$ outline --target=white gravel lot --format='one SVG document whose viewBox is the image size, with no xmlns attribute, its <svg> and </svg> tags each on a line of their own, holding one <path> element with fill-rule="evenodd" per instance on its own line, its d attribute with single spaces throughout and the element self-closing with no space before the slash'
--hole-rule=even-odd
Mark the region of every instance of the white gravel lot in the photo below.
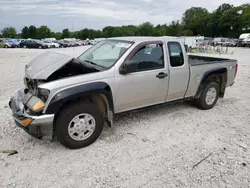
<svg viewBox="0 0 250 188">
<path fill-rule="evenodd" d="M 78 187 L 86 188 L 91 187 L 142 187 L 151 187 L 155 188 L 162 187 L 172 187 L 209 188 L 213 187 L 242 188 L 250 187 L 250 49 L 234 48 L 234 54 L 228 57 L 238 59 L 239 69 L 235 85 L 227 89 L 225 98 L 219 100 L 216 106 L 212 110 L 203 111 L 185 103 L 168 106 L 155 107 L 140 111 L 117 116 L 112 129 L 106 128 L 99 139 L 89 147 L 77 150 L 68 150 L 57 142 L 43 141 L 33 138 L 15 126 L 7 105 L 9 98 L 17 88 L 21 86 L 24 73 L 24 65 L 45 50 L 11 49 L 0 49 L 0 149 L 16 149 L 18 154 L 9 156 L 0 152 L 0 187 L 42 187 L 46 188 L 51 187 L 55 188 Z M 74 50 L 70 49 L 53 49 L 72 55 Z M 213 154 L 192 170 L 193 165 L 210 154 Z M 75 56 L 80 53 L 87 47 L 77 47 L 74 51 Z"/>
</svg>

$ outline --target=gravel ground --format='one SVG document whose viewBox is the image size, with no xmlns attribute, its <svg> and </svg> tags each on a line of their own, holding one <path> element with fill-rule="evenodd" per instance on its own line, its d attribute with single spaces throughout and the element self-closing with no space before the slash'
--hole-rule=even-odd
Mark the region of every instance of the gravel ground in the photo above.
<svg viewBox="0 0 250 188">
<path fill-rule="evenodd" d="M 250 187 L 250 66 L 249 62 L 250 56 L 250 49 L 235 48 L 231 58 L 238 59 L 239 69 L 235 85 L 227 89 L 225 98 L 219 100 L 217 104 L 212 110 L 206 111 L 199 110 L 188 104 L 184 103 L 167 106 L 161 106 L 116 116 L 113 129 L 106 128 L 99 139 L 89 147 L 77 150 L 68 150 L 57 142 L 43 141 L 33 138 L 15 126 L 7 106 L 10 95 L 21 85 L 24 73 L 24 65 L 37 55 L 43 52 L 43 50 L 13 49 L 0 49 L 0 58 L 0 149 L 16 149 L 18 154 L 9 156 L 0 152 L 0 187 L 57 187 L 62 188 L 85 187 L 155 187 L 203 187 L 214 187 L 243 188 Z M 73 49 L 55 49 L 64 53 L 73 55 Z M 75 56 L 80 53 L 87 47 L 77 47 L 74 51 Z M 211 153 L 207 159 L 194 168 L 193 166 Z"/>
</svg>

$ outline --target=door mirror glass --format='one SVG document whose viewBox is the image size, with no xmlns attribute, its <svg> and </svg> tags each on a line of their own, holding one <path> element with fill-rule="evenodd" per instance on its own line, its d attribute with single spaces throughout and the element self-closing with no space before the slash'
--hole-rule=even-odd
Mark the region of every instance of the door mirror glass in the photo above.
<svg viewBox="0 0 250 188">
<path fill-rule="evenodd" d="M 130 73 L 138 71 L 137 70 L 138 64 L 139 63 L 133 60 L 128 60 L 124 62 L 120 69 L 120 74 L 126 74 Z"/>
</svg>

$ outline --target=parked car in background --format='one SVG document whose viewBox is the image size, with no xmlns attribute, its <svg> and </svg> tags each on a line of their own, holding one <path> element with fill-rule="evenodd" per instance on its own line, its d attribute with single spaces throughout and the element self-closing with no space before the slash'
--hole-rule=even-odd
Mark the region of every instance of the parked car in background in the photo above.
<svg viewBox="0 0 250 188">
<path fill-rule="evenodd" d="M 44 41 L 40 41 L 43 43 L 47 45 L 49 49 L 50 48 L 54 48 L 54 47 L 51 43 L 46 41 L 47 42 Z"/>
<path fill-rule="evenodd" d="M 3 48 L 12 48 L 12 43 L 7 40 L 3 40 L 3 45 L 4 43 Z"/>
<path fill-rule="evenodd" d="M 88 45 L 88 42 L 86 40 L 82 40 L 81 42 L 83 46 L 86 45 Z"/>
<path fill-rule="evenodd" d="M 221 44 L 224 46 L 229 47 L 235 47 L 236 46 L 236 42 L 232 41 L 228 41 Z"/>
<path fill-rule="evenodd" d="M 17 46 L 20 47 L 20 43 L 24 42 L 26 39 L 17 39 Z"/>
<path fill-rule="evenodd" d="M 55 42 L 45 40 L 41 41 L 43 42 L 47 45 L 48 45 L 49 48 L 59 48 L 60 46 L 61 45 Z"/>
<path fill-rule="evenodd" d="M 247 46 L 247 42 L 249 38 L 250 40 L 250 33 L 244 33 L 242 34 L 241 34 L 238 40 L 237 45 L 239 47 L 246 47 Z"/>
<path fill-rule="evenodd" d="M 69 42 L 73 48 L 74 47 L 79 46 L 79 44 L 75 41 L 69 41 Z"/>
<path fill-rule="evenodd" d="M 76 46 L 81 46 L 83 44 L 81 43 L 83 42 L 79 41 L 74 42 L 78 45 Z"/>
<path fill-rule="evenodd" d="M 61 46 L 59 47 L 64 47 L 65 48 L 70 46 L 69 43 L 65 42 L 61 40 L 57 41 L 57 43 Z"/>
<path fill-rule="evenodd" d="M 72 43 L 67 40 L 63 40 L 63 42 L 68 44 L 68 47 L 72 47 L 74 45 Z"/>
<path fill-rule="evenodd" d="M 250 38 L 247 38 L 242 41 L 244 42 L 242 42 L 244 47 L 250 47 Z"/>
<path fill-rule="evenodd" d="M 20 43 L 20 48 L 36 48 L 43 49 L 48 48 L 48 45 L 47 45 L 39 40 L 26 40 Z"/>
<path fill-rule="evenodd" d="M 89 40 L 89 45 L 94 45 L 98 42 L 94 40 Z"/>
<path fill-rule="evenodd" d="M 3 48 L 17 48 L 18 47 L 17 42 L 17 40 L 15 39 L 2 39 L 1 41 L 3 44 Z"/>
</svg>

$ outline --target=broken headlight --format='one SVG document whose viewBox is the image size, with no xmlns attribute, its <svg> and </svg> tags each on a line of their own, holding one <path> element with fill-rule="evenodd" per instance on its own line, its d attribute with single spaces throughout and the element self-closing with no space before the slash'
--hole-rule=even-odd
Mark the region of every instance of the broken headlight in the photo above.
<svg viewBox="0 0 250 188">
<path fill-rule="evenodd" d="M 38 90 L 39 98 L 40 96 L 43 100 L 44 99 L 45 102 L 48 98 L 50 93 L 50 91 L 48 89 L 40 88 Z"/>
<path fill-rule="evenodd" d="M 37 112 L 42 110 L 45 106 L 45 103 L 41 100 L 38 98 L 34 96 L 30 96 L 32 97 L 28 100 L 27 105 L 27 107 L 33 111 L 33 112 Z"/>
</svg>

